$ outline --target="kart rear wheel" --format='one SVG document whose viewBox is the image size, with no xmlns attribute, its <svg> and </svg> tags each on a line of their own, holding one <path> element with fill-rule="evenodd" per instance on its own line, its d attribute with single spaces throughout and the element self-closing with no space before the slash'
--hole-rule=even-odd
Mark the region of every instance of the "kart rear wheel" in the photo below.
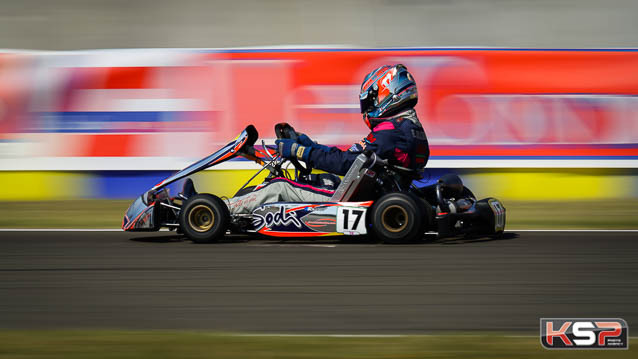
<svg viewBox="0 0 638 359">
<path fill-rule="evenodd" d="M 419 203 L 411 196 L 404 193 L 391 193 L 383 196 L 373 204 L 370 218 L 373 235 L 385 243 L 405 243 L 423 238 L 427 223 L 424 219 L 423 204 Z"/>
<path fill-rule="evenodd" d="M 431 206 L 428 201 L 423 198 L 416 195 L 411 195 L 417 204 L 419 208 L 420 218 L 422 222 L 422 234 L 425 234 L 426 231 L 434 230 L 434 212 Z M 416 239 L 422 239 L 421 237 Z M 429 240 L 426 237 L 425 240 Z M 433 238 L 429 238 L 430 241 Z"/>
<path fill-rule="evenodd" d="M 209 243 L 221 239 L 224 235 L 228 227 L 230 216 L 229 210 L 224 202 L 219 198 L 210 194 L 197 194 L 185 201 L 179 213 L 179 218 L 180 228 L 187 237 L 196 243 Z"/>
</svg>

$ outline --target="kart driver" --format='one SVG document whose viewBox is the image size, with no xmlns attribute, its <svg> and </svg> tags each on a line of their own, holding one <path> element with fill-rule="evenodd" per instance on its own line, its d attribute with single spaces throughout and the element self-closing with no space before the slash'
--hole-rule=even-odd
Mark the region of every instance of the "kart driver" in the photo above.
<svg viewBox="0 0 638 359">
<path fill-rule="evenodd" d="M 279 154 L 285 158 L 302 160 L 313 168 L 339 175 L 345 175 L 357 156 L 366 150 L 373 151 L 380 157 L 396 165 L 414 169 L 422 169 L 426 164 L 429 157 L 429 147 L 425 133 L 414 109 L 418 99 L 416 82 L 403 64 L 392 66 L 382 66 L 369 73 L 364 79 L 359 96 L 361 112 L 365 123 L 371 131 L 366 137 L 345 151 L 338 148 L 321 145 L 311 140 L 307 135 L 303 134 L 296 139 L 276 139 Z M 249 213 L 263 203 L 284 201 L 289 202 L 323 202 L 329 200 L 334 192 L 333 188 L 300 183 L 282 177 L 278 177 L 255 187 L 251 192 L 232 198 L 227 201 L 230 212 L 234 214 Z"/>
</svg>

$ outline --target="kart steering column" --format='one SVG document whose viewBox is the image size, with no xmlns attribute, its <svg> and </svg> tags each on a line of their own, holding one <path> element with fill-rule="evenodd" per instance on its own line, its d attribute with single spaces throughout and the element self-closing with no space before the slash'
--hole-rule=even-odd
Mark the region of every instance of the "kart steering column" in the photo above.
<svg viewBox="0 0 638 359">
<path fill-rule="evenodd" d="M 287 123 L 279 123 L 275 125 L 275 132 L 277 139 L 290 139 L 295 140 L 298 138 L 298 134 L 295 132 L 294 128 Z M 309 165 L 304 166 L 295 158 L 291 158 L 290 161 L 295 168 L 295 174 L 296 180 L 298 177 L 298 172 L 303 176 L 311 175 L 312 169 Z"/>
</svg>

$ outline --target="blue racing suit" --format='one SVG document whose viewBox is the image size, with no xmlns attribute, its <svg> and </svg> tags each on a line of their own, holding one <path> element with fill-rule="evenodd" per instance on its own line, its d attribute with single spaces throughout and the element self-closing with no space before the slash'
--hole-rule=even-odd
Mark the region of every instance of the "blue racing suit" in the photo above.
<svg viewBox="0 0 638 359">
<path fill-rule="evenodd" d="M 426 164 L 429 157 L 429 147 L 427 138 L 414 110 L 410 110 L 388 118 L 376 125 L 368 135 L 361 141 L 352 145 L 348 150 L 343 151 L 336 147 L 330 147 L 317 144 L 313 145 L 308 160 L 312 168 L 315 168 L 339 175 L 345 175 L 357 156 L 367 150 L 373 151 L 380 157 L 387 160 L 396 165 L 414 169 L 422 169 Z"/>
</svg>

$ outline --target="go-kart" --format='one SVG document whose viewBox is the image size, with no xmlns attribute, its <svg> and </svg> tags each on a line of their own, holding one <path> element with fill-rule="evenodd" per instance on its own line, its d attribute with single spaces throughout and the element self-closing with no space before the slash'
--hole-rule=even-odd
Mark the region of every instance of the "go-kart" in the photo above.
<svg viewBox="0 0 638 359">
<path fill-rule="evenodd" d="M 387 243 L 401 243 L 424 239 L 425 232 L 435 232 L 441 237 L 460 235 L 496 236 L 502 233 L 505 226 L 506 211 L 501 202 L 493 198 L 477 199 L 456 174 L 445 174 L 432 183 L 419 186 L 423 174 L 415 170 L 395 165 L 371 152 L 360 154 L 342 179 L 330 174 L 313 174 L 311 168 L 294 159 L 289 160 L 280 156 L 275 149 L 262 142 L 262 146 L 255 146 L 259 134 L 253 125 L 249 125 L 232 141 L 214 153 L 163 180 L 135 200 L 125 213 L 121 229 L 128 231 L 156 231 L 163 227 L 176 230 L 197 243 L 215 241 L 230 233 L 255 234 L 277 237 L 318 237 L 342 235 L 368 235 Z M 294 165 L 294 181 L 316 184 L 319 177 L 328 175 L 333 187 L 328 201 L 311 203 L 291 202 L 264 203 L 249 213 L 231 214 L 225 201 L 213 194 L 197 193 L 193 182 L 188 176 L 236 157 L 240 156 L 261 164 L 262 168 L 238 190 L 236 196 L 251 192 L 254 188 L 247 185 L 262 171 L 270 171 L 264 182 L 279 178 L 293 178 L 286 165 Z M 294 139 L 299 135 L 289 124 L 281 123 L 275 126 L 276 137 Z M 171 197 L 168 185 L 184 179 L 181 193 Z"/>
</svg>

